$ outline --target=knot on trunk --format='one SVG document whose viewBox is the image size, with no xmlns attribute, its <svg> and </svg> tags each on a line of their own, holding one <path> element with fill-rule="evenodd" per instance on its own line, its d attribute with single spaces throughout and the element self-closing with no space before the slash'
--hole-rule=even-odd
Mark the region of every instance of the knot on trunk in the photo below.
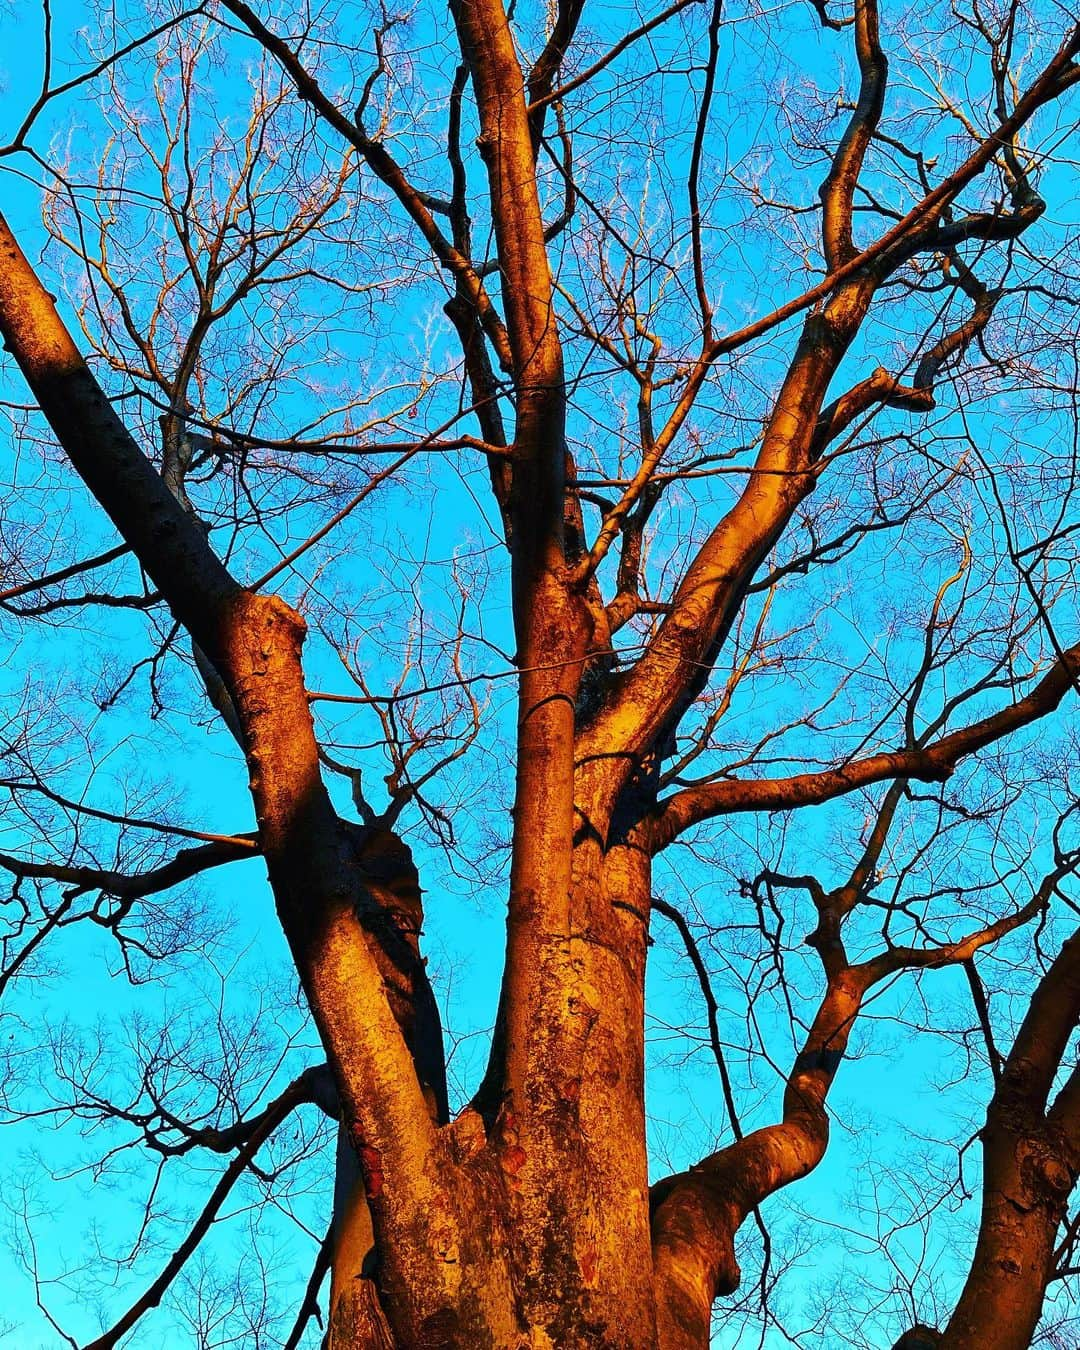
<svg viewBox="0 0 1080 1350">
<path fill-rule="evenodd" d="M 936 1350 L 941 1340 L 941 1333 L 935 1329 L 923 1324 L 917 1324 L 904 1332 L 894 1344 L 891 1350 Z"/>
</svg>

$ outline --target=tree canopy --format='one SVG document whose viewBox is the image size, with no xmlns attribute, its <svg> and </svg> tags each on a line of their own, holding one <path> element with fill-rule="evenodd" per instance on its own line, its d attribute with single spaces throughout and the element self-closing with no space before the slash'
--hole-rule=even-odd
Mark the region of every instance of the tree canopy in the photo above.
<svg viewBox="0 0 1080 1350">
<path fill-rule="evenodd" d="M 0 514 L 0 622 L 4 630 L 0 956 L 11 1240 L 24 1291 L 9 1313 L 19 1344 L 390 1347 L 883 1347 L 1000 1350 L 1074 1343 L 1080 1159 L 1077 678 L 1080 24 L 1052 0 L 742 4 L 430 3 L 46 4 L 9 62 L 1 151 L 0 294 L 7 488 Z"/>
</svg>

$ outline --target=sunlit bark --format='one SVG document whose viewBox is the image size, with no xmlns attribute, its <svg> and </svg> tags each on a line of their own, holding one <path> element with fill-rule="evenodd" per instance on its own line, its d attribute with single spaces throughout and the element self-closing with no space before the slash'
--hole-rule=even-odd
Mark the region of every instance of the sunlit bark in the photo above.
<svg viewBox="0 0 1080 1350">
<path fill-rule="evenodd" d="M 1080 934 L 1069 938 L 1040 984 L 997 1084 L 981 1137 L 983 1153 L 982 1210 L 978 1240 L 967 1283 L 939 1343 L 944 1350 L 1024 1350 L 1032 1343 L 1048 1285 L 1055 1272 L 1055 1243 L 1067 1201 L 1080 1171 L 1080 1102 L 1076 1069 L 1048 1108 L 1052 1084 L 1080 1017 Z"/>
</svg>

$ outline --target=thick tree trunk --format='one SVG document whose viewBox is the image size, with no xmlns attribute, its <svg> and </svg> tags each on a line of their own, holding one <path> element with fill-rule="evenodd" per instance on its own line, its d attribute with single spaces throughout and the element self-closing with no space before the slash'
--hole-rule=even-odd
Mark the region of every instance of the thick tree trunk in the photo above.
<svg viewBox="0 0 1080 1350">
<path fill-rule="evenodd" d="M 402 1339 L 395 1308 L 414 1302 L 414 1294 L 398 1287 L 404 1270 L 387 1279 L 360 1174 L 346 1143 L 339 1149 L 339 1211 L 332 1266 L 330 1350 L 384 1350 L 388 1347 L 492 1347 L 497 1350 L 540 1347 L 656 1350 L 643 1093 L 643 982 L 650 885 L 648 854 L 623 842 L 605 852 L 596 840 L 586 840 L 575 851 L 568 932 L 543 955 L 557 981 L 549 987 L 549 1035 L 558 1046 L 545 1065 L 543 1139 L 532 1121 L 517 1116 L 512 1095 L 486 1087 L 476 1104 L 440 1132 L 456 1182 L 459 1284 L 454 1298 L 444 1297 L 442 1315 L 426 1323 L 423 1341 Z M 521 1177 L 529 1164 L 532 1186 L 545 1188 L 549 1204 L 543 1225 L 533 1222 L 536 1192 L 522 1199 Z M 491 1263 L 503 1278 L 489 1279 Z"/>
<path fill-rule="evenodd" d="M 1051 1140 L 999 1125 L 989 1129 L 984 1145 L 984 1175 L 981 1227 L 969 1277 L 955 1312 L 939 1342 L 940 1350 L 1026 1350 L 1032 1343 L 1052 1270 L 1055 1237 L 1074 1178 Z"/>
<path fill-rule="evenodd" d="M 514 1097 L 506 1099 L 494 1131 L 507 1187 L 512 1232 L 523 1241 L 523 1299 L 531 1325 L 547 1334 L 553 1345 L 651 1347 L 656 1336 L 648 1213 L 648 1166 L 645 1148 L 643 1037 L 645 948 L 650 894 L 649 859 L 644 852 L 623 843 L 606 849 L 591 835 L 575 847 L 566 931 L 552 936 L 545 956 L 546 995 L 539 1005 L 551 1022 L 528 1091 L 544 1110 L 518 1118 Z M 533 1226 L 538 1207 L 546 1211 L 542 1224 Z M 518 1188 L 522 1176 L 529 1176 L 529 1192 Z"/>
<path fill-rule="evenodd" d="M 982 1136 L 984 1167 L 981 1224 L 975 1253 L 962 1296 L 940 1342 L 941 1350 L 1028 1350 L 1039 1322 L 1047 1284 L 1053 1275 L 1055 1238 L 1071 1191 L 1080 1172 L 1080 1070 L 1074 1070 L 1048 1110 L 1047 1103 L 1062 1060 L 1080 1018 L 1080 930 L 1066 941 L 1038 987 L 995 1087 Z"/>
</svg>

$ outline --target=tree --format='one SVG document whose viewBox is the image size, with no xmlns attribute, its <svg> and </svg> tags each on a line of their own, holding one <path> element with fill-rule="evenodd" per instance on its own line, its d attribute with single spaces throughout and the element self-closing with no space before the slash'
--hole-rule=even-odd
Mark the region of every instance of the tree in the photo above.
<svg viewBox="0 0 1080 1350">
<path fill-rule="evenodd" d="M 39 175 L 48 245 L 37 267 L 2 225 L 0 331 L 27 390 L 7 405 L 20 449 L 2 534 L 10 580 L 0 599 L 33 660 L 101 624 L 114 664 L 55 693 L 101 715 L 57 714 L 29 684 L 4 736 L 11 888 L 3 983 L 30 999 L 52 945 L 99 927 L 136 984 L 213 961 L 221 914 L 185 898 L 191 879 L 259 856 L 322 1053 L 285 1085 L 277 1079 L 306 1041 L 279 987 L 250 1014 L 251 1046 L 271 1067 L 240 1082 L 175 1031 L 136 1032 L 138 1072 L 127 1098 L 100 1087 L 113 1064 L 54 1039 L 60 1095 L 9 1112 L 111 1124 L 164 1163 L 208 1151 L 229 1157 L 196 1221 L 93 1347 L 115 1346 L 168 1295 L 243 1177 L 256 1175 L 271 1198 L 301 1166 L 327 1166 L 315 1126 L 290 1151 L 279 1132 L 307 1104 L 339 1121 L 334 1213 L 287 1344 L 306 1336 L 329 1268 L 329 1346 L 696 1346 L 771 1312 L 765 1202 L 818 1167 L 830 1141 L 828 1097 L 851 1045 L 879 1043 L 881 1019 L 944 1038 L 983 1081 L 981 1215 L 966 1280 L 931 1328 L 914 1305 L 897 1345 L 1027 1347 L 1050 1285 L 1070 1275 L 1078 1226 L 1067 1206 L 1080 1166 L 1080 1070 L 1069 1068 L 1080 1009 L 1080 935 L 1071 931 L 1076 752 L 1069 720 L 1080 649 L 1074 641 L 1077 237 L 1071 176 L 1080 28 L 1064 9 L 1007 3 L 879 15 L 876 0 L 763 13 L 677 1 L 661 11 L 591 13 L 577 0 L 525 12 L 488 0 L 417 9 L 281 9 L 225 1 L 110 20 L 73 74 L 56 75 L 47 5 L 44 79 L 3 155 Z M 657 1176 L 648 1156 L 646 962 L 655 941 L 676 942 L 707 1012 L 705 1041 L 720 1079 L 705 1101 L 715 1145 Z M 451 1114 L 444 1035 L 420 940 L 455 874 L 461 887 L 505 894 L 505 958 L 486 1067 Z M 190 824 L 126 736 L 140 708 L 149 743 L 209 714 L 248 774 L 255 829 Z M 760 1306 L 731 1311 L 748 1219 L 766 1246 Z M 97 110 L 86 131 L 41 150 L 39 131 L 87 97 Z M 122 799 L 69 790 L 70 777 L 97 784 L 110 735 Z M 512 748 L 512 806 L 503 827 L 500 746 Z M 923 1218 L 947 1223 L 944 1198 L 925 1179 Z M 387 768 L 385 800 L 367 788 L 380 753 Z M 266 1310 L 250 1316 L 249 1344 L 266 1340 Z"/>
</svg>

